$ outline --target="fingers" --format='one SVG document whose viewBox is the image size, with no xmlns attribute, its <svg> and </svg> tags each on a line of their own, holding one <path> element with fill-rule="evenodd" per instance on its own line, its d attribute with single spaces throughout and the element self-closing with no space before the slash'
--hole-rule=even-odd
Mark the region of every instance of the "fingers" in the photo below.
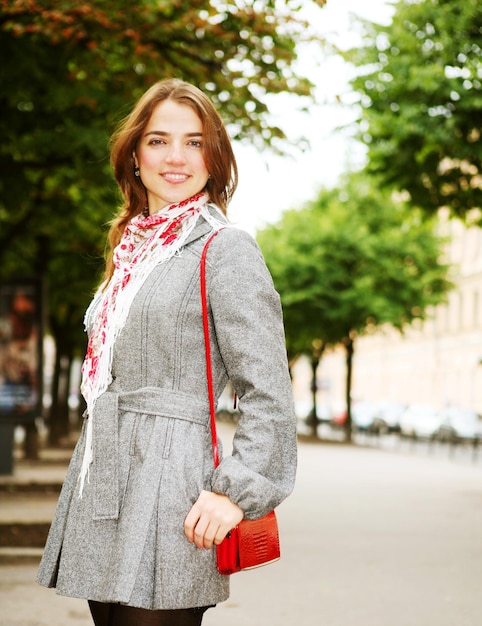
<svg viewBox="0 0 482 626">
<path fill-rule="evenodd" d="M 197 503 L 195 503 L 185 519 L 184 524 L 184 532 L 187 538 L 190 542 L 194 542 L 194 530 L 199 520 L 199 515 L 197 509 Z"/>
<path fill-rule="evenodd" d="M 207 527 L 203 524 L 203 520 L 199 520 L 194 529 L 194 544 L 199 548 L 210 549 L 216 541 L 220 543 L 228 531 L 223 533 L 221 526 L 214 523 L 209 523 Z"/>
<path fill-rule="evenodd" d="M 206 491 L 203 491 L 185 519 L 184 530 L 187 539 L 192 542 L 199 548 L 211 549 L 214 544 L 217 545 L 222 542 L 227 533 L 241 521 L 244 515 L 242 509 L 238 506 L 230 501 L 227 496 Z"/>
</svg>

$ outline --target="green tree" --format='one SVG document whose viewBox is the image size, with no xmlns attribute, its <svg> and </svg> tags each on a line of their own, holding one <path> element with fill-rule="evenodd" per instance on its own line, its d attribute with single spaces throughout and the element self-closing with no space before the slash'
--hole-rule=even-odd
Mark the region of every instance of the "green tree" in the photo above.
<svg viewBox="0 0 482 626">
<path fill-rule="evenodd" d="M 311 37 L 309 26 L 299 18 L 300 0 L 231 2 L 196 0 L 187 4 L 181 0 L 129 2 L 125 0 L 55 0 L 0 0 L 0 55 L 7 61 L 0 66 L 0 126 L 2 138 L 0 149 L 0 279 L 41 274 L 48 281 L 48 325 L 55 338 L 57 380 L 76 354 L 80 356 L 85 349 L 85 336 L 80 332 L 82 315 L 98 280 L 103 251 L 104 228 L 116 208 L 117 197 L 108 162 L 107 138 L 118 117 L 124 115 L 147 86 L 164 77 L 177 76 L 195 83 L 211 95 L 229 126 L 233 139 L 244 139 L 280 151 L 284 137 L 282 130 L 270 122 L 267 95 L 288 92 L 298 96 L 310 96 L 311 83 L 293 72 L 297 43 Z M 51 417 L 51 436 L 55 439 L 66 430 L 67 396 L 59 399 L 54 389 Z M 325 0 L 313 0 L 314 4 L 323 5 Z"/>
<path fill-rule="evenodd" d="M 475 208 L 481 209 L 482 167 L 482 6 L 479 0 L 419 0 L 407 2 L 399 0 L 395 5 L 396 9 L 392 23 L 387 26 L 366 22 L 364 30 L 364 44 L 343 55 L 358 69 L 352 85 L 359 97 L 361 113 L 358 123 L 359 137 L 368 147 L 368 170 L 377 174 L 388 187 L 407 190 L 415 204 L 431 215 L 443 206 L 448 207 L 453 215 L 464 218 Z"/>
<path fill-rule="evenodd" d="M 452 286 L 448 278 L 449 268 L 442 260 L 443 242 L 435 232 L 433 222 L 422 219 L 420 213 L 401 201 L 393 199 L 387 191 L 379 191 L 371 178 L 359 174 L 348 176 L 338 189 L 322 190 L 316 200 L 300 210 L 286 211 L 279 222 L 258 233 L 258 239 L 281 297 L 284 312 L 288 349 L 292 360 L 298 353 L 308 353 L 312 358 L 314 376 L 324 348 L 341 344 L 346 348 L 346 402 L 348 415 L 346 437 L 351 439 L 351 388 L 353 357 L 356 337 L 388 324 L 402 331 L 415 320 L 423 320 L 430 308 L 443 301 L 447 292 Z M 316 401 L 312 421 L 316 425 Z M 316 375 L 313 386 L 316 397 Z"/>
</svg>

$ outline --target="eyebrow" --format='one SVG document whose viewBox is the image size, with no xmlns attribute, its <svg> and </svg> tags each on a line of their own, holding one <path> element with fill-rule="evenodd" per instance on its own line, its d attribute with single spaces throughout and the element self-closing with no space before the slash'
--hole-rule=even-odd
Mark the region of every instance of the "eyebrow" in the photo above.
<svg viewBox="0 0 482 626">
<path fill-rule="evenodd" d="M 173 134 L 166 131 L 154 130 L 146 133 L 143 135 L 146 137 L 153 135 L 158 136 L 171 136 L 171 134 Z M 204 134 L 201 132 L 196 131 L 196 132 L 185 133 L 184 136 L 188 138 L 193 137 L 200 137 Z"/>
</svg>

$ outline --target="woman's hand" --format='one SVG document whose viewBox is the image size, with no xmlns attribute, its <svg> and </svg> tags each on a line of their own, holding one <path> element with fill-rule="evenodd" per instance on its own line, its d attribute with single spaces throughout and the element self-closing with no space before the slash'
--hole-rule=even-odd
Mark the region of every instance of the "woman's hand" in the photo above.
<svg viewBox="0 0 482 626">
<path fill-rule="evenodd" d="M 244 514 L 241 508 L 232 502 L 227 496 L 203 490 L 188 514 L 184 523 L 184 531 L 186 536 L 189 541 L 194 543 L 199 548 L 209 549 L 214 545 L 219 545 L 231 529 L 232 530 L 243 518 Z"/>
</svg>

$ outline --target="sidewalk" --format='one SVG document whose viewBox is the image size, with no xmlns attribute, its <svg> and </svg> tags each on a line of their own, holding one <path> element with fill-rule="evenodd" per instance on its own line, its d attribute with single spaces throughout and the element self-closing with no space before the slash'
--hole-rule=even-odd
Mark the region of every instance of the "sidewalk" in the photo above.
<svg viewBox="0 0 482 626">
<path fill-rule="evenodd" d="M 232 576 L 232 592 L 229 600 L 206 614 L 203 626 L 390 626 L 480 626 L 482 619 L 480 600 L 480 582 L 482 578 L 482 468 L 438 458 L 414 456 L 366 447 L 300 442 L 298 479 L 294 493 L 278 508 L 282 553 L 281 561 L 267 567 Z M 0 625 L 8 626 L 92 626 L 85 601 L 57 596 L 54 591 L 39 587 L 34 581 L 41 549 L 11 560 L 0 551 Z M 14 477 L 0 477 L 0 520 L 49 522 L 55 506 L 56 495 L 26 491 L 26 486 L 43 482 L 59 486 L 66 470 L 67 451 L 64 459 L 45 459 L 39 463 L 17 463 Z M 17 493 L 13 502 L 7 493 L 8 483 L 20 485 L 24 492 Z M 219 433 L 224 442 L 233 431 L 229 424 L 219 424 Z"/>
</svg>

